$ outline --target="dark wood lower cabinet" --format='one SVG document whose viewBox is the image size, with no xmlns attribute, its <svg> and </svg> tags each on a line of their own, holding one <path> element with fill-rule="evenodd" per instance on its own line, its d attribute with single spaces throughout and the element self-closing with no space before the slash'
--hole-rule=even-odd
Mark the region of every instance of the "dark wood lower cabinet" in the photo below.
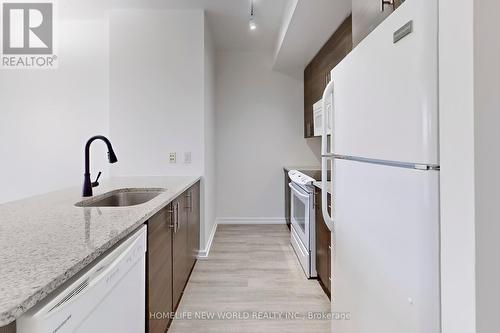
<svg viewBox="0 0 500 333">
<path fill-rule="evenodd" d="M 187 195 L 188 201 L 188 255 L 190 262 L 190 270 L 192 270 L 197 258 L 200 245 L 200 237 L 199 233 L 200 227 L 200 183 L 197 183 L 189 190 Z"/>
<path fill-rule="evenodd" d="M 321 189 L 316 189 L 315 198 L 315 211 L 316 243 L 316 268 L 318 276 L 318 279 L 322 287 L 330 299 L 331 296 L 331 251 L 330 247 L 331 241 L 331 233 L 324 221 L 322 213 Z M 328 202 L 330 207 L 331 198 L 328 193 Z"/>
<path fill-rule="evenodd" d="M 179 303 L 193 267 L 195 263 L 199 247 L 200 211 L 200 186 L 199 182 L 175 199 L 166 207 L 148 221 L 147 286 L 147 294 L 146 306 L 147 310 L 146 331 L 150 333 L 164 333 L 170 324 L 171 313 L 175 312 Z"/>
<path fill-rule="evenodd" d="M 189 277 L 190 269 L 190 259 L 188 255 L 188 215 L 186 195 L 185 193 L 173 201 L 174 218 L 176 227 L 174 228 L 173 241 L 173 300 L 174 310 L 176 309 L 181 298 L 185 286 Z"/>
<path fill-rule="evenodd" d="M 16 333 L 16 322 L 12 322 L 12 323 L 6 326 L 0 328 L 0 333 Z"/>
<path fill-rule="evenodd" d="M 170 210 L 169 206 L 158 213 L 148 221 L 148 240 L 147 263 L 147 314 L 148 332 L 153 333 L 164 333 L 170 323 L 169 317 L 164 315 L 173 312 L 172 297 L 172 224 Z"/>
<path fill-rule="evenodd" d="M 288 176 L 288 172 L 285 168 L 284 171 L 284 183 L 285 181 L 284 187 L 285 199 L 284 197 L 285 205 L 285 217 L 287 226 L 290 231 L 291 227 L 291 190 L 289 186 L 290 181 L 290 177 Z"/>
</svg>

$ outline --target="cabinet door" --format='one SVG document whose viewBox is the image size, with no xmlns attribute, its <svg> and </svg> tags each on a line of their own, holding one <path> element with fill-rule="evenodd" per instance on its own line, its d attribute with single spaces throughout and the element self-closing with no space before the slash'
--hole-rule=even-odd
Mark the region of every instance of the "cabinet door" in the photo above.
<svg viewBox="0 0 500 333">
<path fill-rule="evenodd" d="M 196 261 L 198 255 L 200 238 L 200 183 L 198 182 L 189 189 L 187 193 L 188 209 L 188 253 L 190 272 L 193 267 Z"/>
<path fill-rule="evenodd" d="M 16 322 L 12 322 L 12 323 L 6 326 L 0 328 L 0 333 L 16 333 Z"/>
<path fill-rule="evenodd" d="M 188 255 L 188 224 L 187 193 L 184 193 L 172 202 L 173 210 L 174 227 L 172 247 L 173 252 L 173 302 L 174 310 L 176 310 L 188 278 L 190 270 L 190 261 Z"/>
<path fill-rule="evenodd" d="M 167 207 L 158 213 L 148 221 L 148 239 L 147 262 L 147 312 L 147 328 L 149 333 L 164 333 L 170 321 L 168 318 L 161 317 L 165 313 L 169 313 L 173 310 L 172 303 L 172 240 L 171 217 L 169 211 L 171 207 Z"/>
<path fill-rule="evenodd" d="M 353 45 L 356 46 L 393 12 L 404 0 L 384 0 L 385 3 L 382 10 L 382 0 L 352 0 L 352 21 Z"/>
<path fill-rule="evenodd" d="M 319 280 L 328 297 L 330 297 L 331 288 L 330 277 L 330 238 L 330 232 L 323 219 L 321 201 L 321 190 L 318 190 L 316 194 L 315 216 L 316 218 L 316 268 Z"/>
</svg>

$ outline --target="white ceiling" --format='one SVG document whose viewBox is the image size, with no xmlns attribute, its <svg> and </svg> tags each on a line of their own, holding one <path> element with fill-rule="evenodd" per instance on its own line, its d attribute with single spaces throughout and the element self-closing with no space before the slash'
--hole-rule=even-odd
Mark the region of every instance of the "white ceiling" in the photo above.
<svg viewBox="0 0 500 333">
<path fill-rule="evenodd" d="M 274 56 L 274 69 L 286 73 L 295 77 L 301 77 L 304 69 L 330 37 L 333 33 L 351 12 L 351 0 L 293 0 L 286 9 L 285 19 L 283 21 L 282 31 L 276 41 L 277 46 Z"/>
<path fill-rule="evenodd" d="M 147 8 L 158 9 L 203 9 L 206 11 L 208 24 L 213 34 L 215 44 L 217 51 L 260 51 L 269 52 L 270 56 L 274 51 L 276 45 L 284 11 L 287 2 L 293 0 L 254 0 L 254 6 L 255 18 L 258 28 L 254 31 L 250 31 L 248 26 L 250 13 L 250 0 L 113 0 L 113 8 L 139 8 L 143 9 Z"/>
<path fill-rule="evenodd" d="M 273 68 L 286 74 L 301 79 L 304 68 L 348 15 L 351 11 L 351 0 L 254 0 L 254 11 L 258 29 L 251 32 L 249 28 L 250 8 L 251 0 L 84 0 L 91 1 L 111 2 L 112 8 L 151 9 L 203 9 L 206 13 L 208 24 L 213 36 L 217 51 L 246 51 L 265 52 L 274 60 Z M 83 0 L 66 0 L 70 1 L 85 1 Z"/>
</svg>

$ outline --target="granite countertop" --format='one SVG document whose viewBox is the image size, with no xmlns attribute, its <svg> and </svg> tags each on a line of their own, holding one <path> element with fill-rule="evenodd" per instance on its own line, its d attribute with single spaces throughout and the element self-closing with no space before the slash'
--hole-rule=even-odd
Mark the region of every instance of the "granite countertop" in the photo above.
<svg viewBox="0 0 500 333">
<path fill-rule="evenodd" d="M 145 177 L 113 178 L 107 181 L 103 181 L 100 187 L 94 189 L 94 196 L 122 188 L 163 188 L 167 190 L 148 202 L 140 205 L 128 207 L 111 207 L 91 208 L 75 207 L 75 203 L 82 201 L 80 187 L 76 187 L 33 197 L 0 205 L 0 328 L 14 321 L 26 311 L 133 231 L 170 202 L 198 181 L 201 177 L 191 176 L 183 177 Z"/>
<path fill-rule="evenodd" d="M 322 187 L 322 182 L 320 182 L 316 181 L 318 182 L 313 182 L 313 185 L 320 189 L 324 189 Z M 328 193 L 332 194 L 331 187 L 331 181 L 327 181 L 327 189 Z"/>
</svg>

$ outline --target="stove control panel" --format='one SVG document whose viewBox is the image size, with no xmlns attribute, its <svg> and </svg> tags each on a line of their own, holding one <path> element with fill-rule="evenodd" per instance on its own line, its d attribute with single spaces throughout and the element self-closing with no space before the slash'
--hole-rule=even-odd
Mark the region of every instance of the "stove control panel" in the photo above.
<svg viewBox="0 0 500 333">
<path fill-rule="evenodd" d="M 288 174 L 292 182 L 302 185 L 309 185 L 316 181 L 315 179 L 300 172 L 301 171 L 294 170 L 290 170 Z"/>
</svg>

